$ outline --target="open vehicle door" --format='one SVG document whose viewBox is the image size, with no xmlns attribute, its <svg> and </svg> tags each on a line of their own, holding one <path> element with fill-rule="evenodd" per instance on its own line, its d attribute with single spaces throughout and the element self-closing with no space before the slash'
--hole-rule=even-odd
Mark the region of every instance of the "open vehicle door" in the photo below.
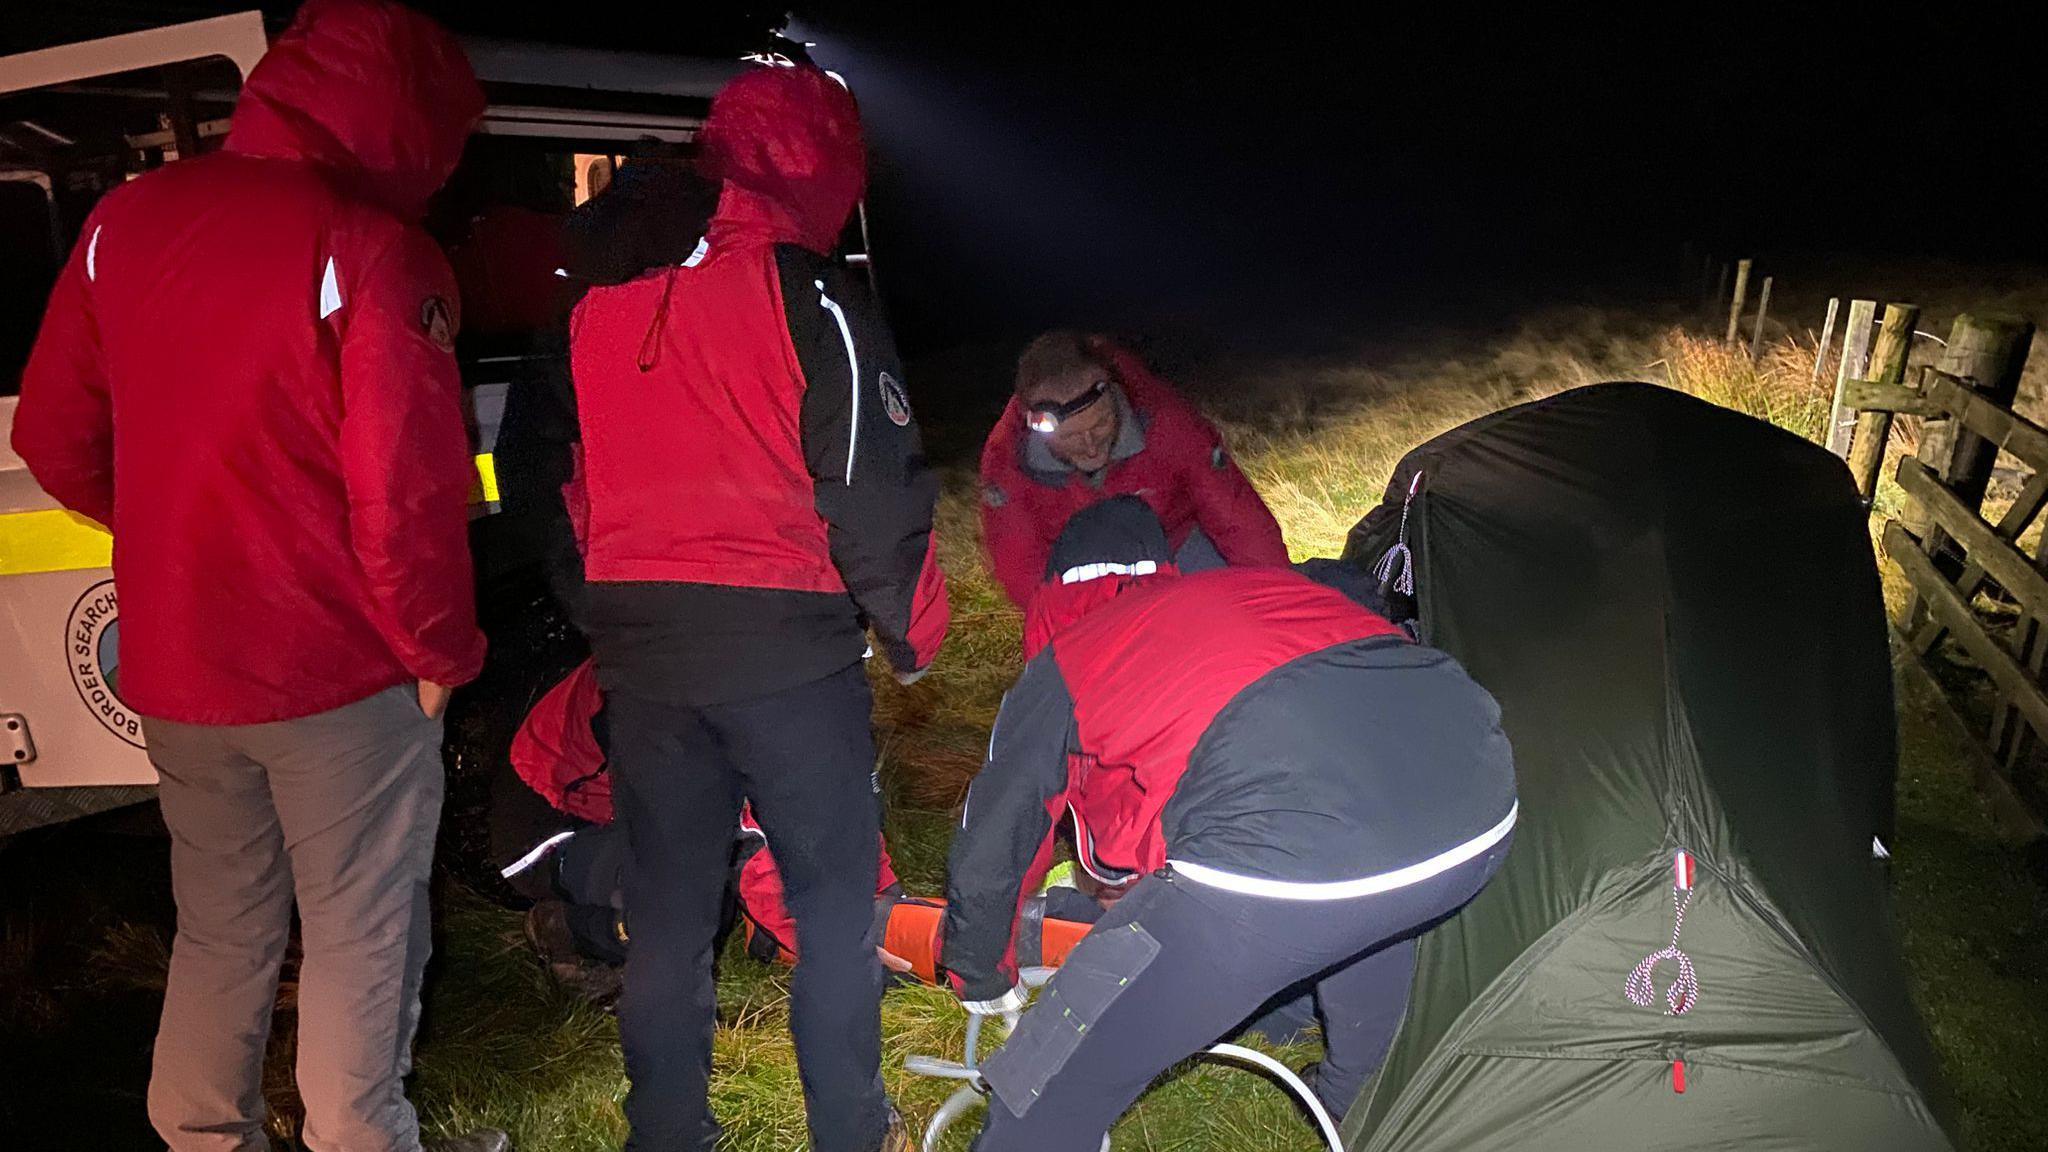
<svg viewBox="0 0 2048 1152">
<path fill-rule="evenodd" d="M 153 167 L 220 146 L 241 84 L 269 43 L 261 14 L 253 11 L 0 57 L 0 249 L 10 254 L 0 265 L 0 835 L 149 798 L 156 777 L 142 748 L 140 723 L 119 698 L 118 603 L 109 567 L 112 540 L 104 530 L 59 508 L 8 449 L 19 380 L 51 287 L 86 215 L 104 192 Z M 773 50 L 713 58 L 474 39 L 465 44 L 490 103 L 430 223 L 463 275 L 465 243 L 484 256 L 465 291 L 465 329 L 458 343 L 478 477 L 473 494 L 472 544 L 483 589 L 538 576 L 533 530 L 498 511 L 494 449 L 509 385 L 523 374 L 550 370 L 564 353 L 554 331 L 560 309 L 486 305 L 509 286 L 516 305 L 551 298 L 562 309 L 574 290 L 509 234 L 541 238 L 622 164 L 687 161 L 713 95 L 747 68 L 790 63 Z M 871 274 L 863 208 L 842 237 L 841 257 Z M 524 215 L 525 233 L 483 231 L 483 221 Z"/>
<path fill-rule="evenodd" d="M 251 12 L 0 58 L 0 228 L 9 255 L 0 274 L 0 835 L 145 799 L 156 778 L 143 749 L 140 722 L 119 697 L 118 603 L 110 572 L 111 539 L 101 527 L 63 510 L 43 491 L 8 447 L 19 377 L 51 286 L 84 216 L 102 193 L 138 172 L 218 146 L 241 81 L 267 47 L 261 15 Z"/>
</svg>

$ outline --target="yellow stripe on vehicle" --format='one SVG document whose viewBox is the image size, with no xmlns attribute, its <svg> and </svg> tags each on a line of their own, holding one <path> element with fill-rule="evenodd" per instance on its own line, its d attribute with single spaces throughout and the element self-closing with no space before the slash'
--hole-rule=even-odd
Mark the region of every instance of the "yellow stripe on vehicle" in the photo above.
<svg viewBox="0 0 2048 1152">
<path fill-rule="evenodd" d="M 111 561 L 111 534 L 90 519 L 64 510 L 45 510 L 0 515 L 0 576 L 7 576 L 107 568 Z"/>
<path fill-rule="evenodd" d="M 497 504 L 500 499 L 498 482 L 495 467 L 494 456 L 488 452 L 475 456 L 474 461 L 477 473 L 477 483 L 473 486 L 470 499 L 471 503 Z"/>
<path fill-rule="evenodd" d="M 113 542 L 109 532 L 91 520 L 68 511 L 52 509 L 0 515 L 0 576 L 8 576 L 109 568 Z M 470 504 L 498 504 L 500 496 L 493 455 L 486 453 L 473 457 L 477 475 L 470 494 Z"/>
</svg>

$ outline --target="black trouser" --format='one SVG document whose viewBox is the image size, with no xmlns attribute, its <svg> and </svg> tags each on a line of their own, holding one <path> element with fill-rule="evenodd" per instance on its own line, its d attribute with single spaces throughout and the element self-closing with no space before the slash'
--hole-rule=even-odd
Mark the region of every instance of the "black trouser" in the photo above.
<svg viewBox="0 0 2048 1152">
<path fill-rule="evenodd" d="M 1274 1044 L 1291 1044 L 1300 1042 L 1319 1022 L 1312 981 L 1290 988 L 1273 997 L 1245 1022 L 1237 1034 L 1258 1036 Z M 1057 885 L 1047 890 L 1042 908 L 1044 919 L 1090 924 L 1098 923 L 1106 912 L 1097 900 L 1071 887 Z M 1036 951 L 1028 952 L 1034 959 L 1026 959 L 1029 930 L 1030 906 L 1027 902 L 1024 921 L 1020 922 L 1018 942 L 1020 964 L 1035 964 Z M 1405 954 L 1407 968 L 1413 969 L 1413 943 L 1405 941 L 1388 947 L 1405 950 L 1389 958 L 1386 963 L 1400 965 Z M 1393 1009 L 1397 1020 L 1405 1005 L 1405 1000 Z M 1325 1075 L 1335 1075 L 1334 1070 L 1325 1069 Z"/>
<path fill-rule="evenodd" d="M 1096 1152 L 1106 1131 L 1158 1075 L 1231 1030 L 1277 991 L 1311 979 L 1329 1028 L 1325 1076 L 1346 1081 L 1353 1095 L 1386 1054 L 1405 1003 L 1413 956 L 1394 945 L 1465 904 L 1490 878 L 1509 847 L 1508 841 L 1434 878 L 1384 893 L 1340 901 L 1293 901 L 1229 893 L 1165 871 L 1145 877 L 1113 907 L 1075 949 L 1003 1048 L 984 1063 L 994 1094 L 977 1152 Z"/>
<path fill-rule="evenodd" d="M 706 1101 L 715 1015 L 714 959 L 735 825 L 743 796 L 773 844 L 800 939 L 792 990 L 792 1026 L 813 1147 L 818 1152 L 872 1152 L 886 1133 L 887 1105 L 880 1076 L 879 1005 L 884 983 L 873 932 L 879 822 L 870 721 L 871 695 L 863 670 L 858 664 L 818 681 L 755 699 L 697 707 L 661 703 L 620 690 L 609 694 L 615 798 L 632 850 L 625 883 L 631 940 L 618 1019 L 631 1088 L 625 1103 L 630 1149 L 648 1152 L 691 1152 L 710 1148 L 717 1131 Z"/>
<path fill-rule="evenodd" d="M 579 829 L 575 836 L 555 850 L 553 891 L 567 904 L 567 923 L 579 955 L 615 966 L 626 961 L 626 946 L 619 930 L 623 908 L 622 887 L 629 856 L 626 831 L 618 824 L 592 825 Z"/>
</svg>

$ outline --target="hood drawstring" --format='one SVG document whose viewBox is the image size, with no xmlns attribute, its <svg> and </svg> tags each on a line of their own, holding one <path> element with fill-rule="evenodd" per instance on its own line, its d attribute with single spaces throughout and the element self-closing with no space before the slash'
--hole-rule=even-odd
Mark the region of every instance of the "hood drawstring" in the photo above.
<svg viewBox="0 0 2048 1152">
<path fill-rule="evenodd" d="M 1414 596 L 1414 560 L 1407 539 L 1412 506 L 1423 485 L 1424 473 L 1418 470 L 1413 476 L 1403 505 L 1401 521 L 1396 544 L 1385 553 L 1375 567 L 1375 575 L 1380 581 L 1379 590 L 1384 597 L 1390 587 L 1405 596 Z"/>
<path fill-rule="evenodd" d="M 637 365 L 640 372 L 645 373 L 651 372 L 658 364 L 662 336 L 670 310 L 670 299 L 678 269 L 672 265 L 666 272 L 662 292 L 656 309 L 638 352 Z"/>
</svg>

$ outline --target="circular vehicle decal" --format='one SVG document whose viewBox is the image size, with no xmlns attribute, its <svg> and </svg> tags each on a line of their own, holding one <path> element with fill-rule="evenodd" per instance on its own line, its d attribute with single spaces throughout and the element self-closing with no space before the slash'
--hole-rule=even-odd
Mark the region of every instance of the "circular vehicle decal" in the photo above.
<svg viewBox="0 0 2048 1152">
<path fill-rule="evenodd" d="M 65 655 L 72 681 L 84 705 L 107 730 L 137 748 L 145 747 L 139 719 L 123 702 L 118 693 L 119 667 L 118 604 L 113 580 L 104 580 L 86 589 L 70 612 L 65 634 Z"/>
</svg>

